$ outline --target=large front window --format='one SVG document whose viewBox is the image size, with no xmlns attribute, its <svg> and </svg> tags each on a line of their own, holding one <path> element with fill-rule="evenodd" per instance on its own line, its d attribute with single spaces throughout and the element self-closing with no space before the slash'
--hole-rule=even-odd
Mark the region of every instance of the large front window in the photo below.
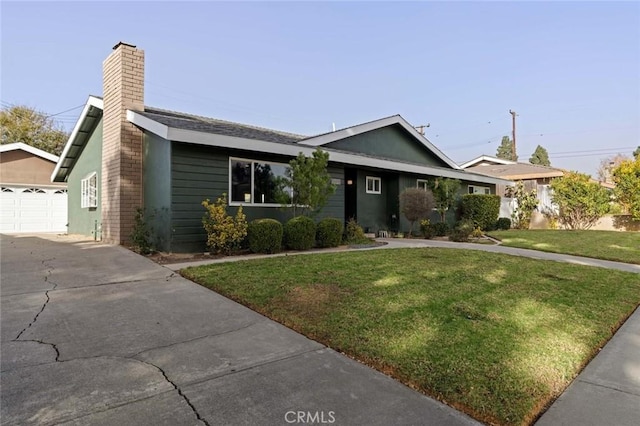
<svg viewBox="0 0 640 426">
<path fill-rule="evenodd" d="M 236 159 L 230 158 L 230 202 L 236 204 L 258 204 L 278 206 L 284 204 L 290 204 L 292 192 L 291 188 L 286 186 L 284 182 L 288 165 L 284 164 L 241 159 Z"/>
</svg>

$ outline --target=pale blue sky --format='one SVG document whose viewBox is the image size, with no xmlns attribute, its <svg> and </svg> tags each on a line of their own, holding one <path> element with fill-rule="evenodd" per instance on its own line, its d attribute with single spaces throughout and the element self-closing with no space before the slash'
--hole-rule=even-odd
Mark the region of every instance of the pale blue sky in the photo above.
<svg viewBox="0 0 640 426">
<path fill-rule="evenodd" d="M 83 104 L 89 94 L 102 94 L 101 67 L 112 46 L 122 39 L 146 51 L 145 104 L 153 106 L 310 135 L 330 131 L 333 122 L 340 128 L 399 113 L 413 125 L 431 124 L 425 135 L 455 161 L 462 162 L 481 154 L 494 155 L 501 137 L 511 133 L 511 108 L 517 112 L 518 155 L 526 162 L 538 143 L 549 150 L 553 165 L 594 174 L 600 159 L 618 152 L 629 154 L 640 144 L 640 2 L 285 2 L 236 3 L 227 2 L 1 2 L 1 105 L 26 104 L 52 114 Z M 79 109 L 57 116 L 71 129 Z"/>
</svg>

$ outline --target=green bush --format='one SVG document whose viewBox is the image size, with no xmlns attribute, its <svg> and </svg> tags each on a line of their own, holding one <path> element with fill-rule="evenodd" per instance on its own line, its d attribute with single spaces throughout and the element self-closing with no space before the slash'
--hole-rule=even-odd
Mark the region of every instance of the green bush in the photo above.
<svg viewBox="0 0 640 426">
<path fill-rule="evenodd" d="M 431 224 L 429 220 L 422 220 L 420 224 L 420 229 L 422 236 L 426 239 L 431 239 L 436 235 L 435 230 L 435 228 L 433 224 Z"/>
<path fill-rule="evenodd" d="M 316 238 L 318 247 L 335 247 L 339 246 L 342 240 L 343 228 L 343 223 L 340 219 L 334 218 L 324 218 L 317 223 Z"/>
<path fill-rule="evenodd" d="M 219 253 L 223 252 L 230 255 L 234 249 L 238 249 L 247 235 L 247 222 L 241 206 L 238 209 L 234 218 L 226 213 L 227 203 L 226 192 L 214 202 L 213 204 L 207 199 L 202 202 L 202 206 L 208 211 L 202 219 L 203 226 L 207 234 L 207 245 L 212 252 Z"/>
<path fill-rule="evenodd" d="M 274 219 L 258 219 L 249 223 L 248 228 L 248 242 L 250 251 L 256 253 L 276 253 L 281 250 L 283 233 L 283 227 L 281 223 Z"/>
<path fill-rule="evenodd" d="M 475 227 L 473 222 L 469 220 L 464 220 L 459 222 L 455 228 L 450 232 L 449 238 L 451 241 L 460 242 L 468 242 L 471 235 L 474 231 Z"/>
<path fill-rule="evenodd" d="M 145 216 L 145 211 L 141 208 L 137 208 L 134 220 L 134 225 L 130 236 L 130 240 L 133 246 L 134 251 L 144 255 L 152 253 L 154 250 L 151 241 L 151 235 L 152 231 L 147 222 L 147 218 Z"/>
<path fill-rule="evenodd" d="M 315 243 L 316 231 L 316 226 L 314 220 L 306 216 L 299 216 L 291 219 L 284 225 L 284 241 L 287 248 L 294 250 L 307 250 L 313 247 Z"/>
<path fill-rule="evenodd" d="M 473 221 L 474 225 L 481 228 L 483 230 L 492 230 L 495 225 L 499 215 L 500 205 L 500 196 L 496 195 L 482 194 L 467 194 L 462 196 L 462 218 L 464 219 Z"/>
<path fill-rule="evenodd" d="M 344 239 L 346 243 L 351 244 L 357 244 L 370 241 L 366 237 L 363 230 L 355 220 L 355 219 L 351 218 L 347 223 L 345 231 Z"/>
<path fill-rule="evenodd" d="M 507 230 L 511 229 L 511 218 L 501 217 L 497 220 L 496 225 L 496 229 L 501 230 Z"/>
<path fill-rule="evenodd" d="M 445 236 L 449 233 L 450 229 L 448 224 L 445 222 L 440 222 L 432 225 L 434 229 L 435 235 L 436 236 Z"/>
</svg>

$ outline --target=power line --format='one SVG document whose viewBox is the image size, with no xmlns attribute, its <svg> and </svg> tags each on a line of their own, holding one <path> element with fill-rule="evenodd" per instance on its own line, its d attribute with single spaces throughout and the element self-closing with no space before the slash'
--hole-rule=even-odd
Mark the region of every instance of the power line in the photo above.
<svg viewBox="0 0 640 426">
<path fill-rule="evenodd" d="M 637 147 L 633 146 L 629 146 L 627 147 L 620 147 L 606 148 L 590 150 L 583 150 L 571 151 L 557 152 L 549 153 L 549 155 L 561 155 L 566 154 L 587 153 L 594 153 L 600 151 L 607 151 L 625 150 L 634 149 Z"/>
<path fill-rule="evenodd" d="M 85 106 L 85 104 L 82 104 L 77 106 L 63 111 L 45 116 L 47 118 L 48 118 L 60 115 L 65 113 L 68 112 L 81 108 Z"/>
</svg>

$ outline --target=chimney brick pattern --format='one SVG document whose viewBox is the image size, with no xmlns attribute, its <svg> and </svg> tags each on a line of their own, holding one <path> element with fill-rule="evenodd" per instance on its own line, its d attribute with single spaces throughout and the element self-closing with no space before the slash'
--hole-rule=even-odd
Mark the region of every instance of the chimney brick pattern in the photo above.
<svg viewBox="0 0 640 426">
<path fill-rule="evenodd" d="M 101 187 L 102 231 L 103 240 L 111 243 L 126 244 L 133 229 L 136 209 L 143 206 L 143 167 L 142 163 L 143 147 L 143 132 L 125 119 L 128 109 L 144 111 L 144 52 L 128 44 L 120 43 L 103 63 L 103 133 Z"/>
</svg>

